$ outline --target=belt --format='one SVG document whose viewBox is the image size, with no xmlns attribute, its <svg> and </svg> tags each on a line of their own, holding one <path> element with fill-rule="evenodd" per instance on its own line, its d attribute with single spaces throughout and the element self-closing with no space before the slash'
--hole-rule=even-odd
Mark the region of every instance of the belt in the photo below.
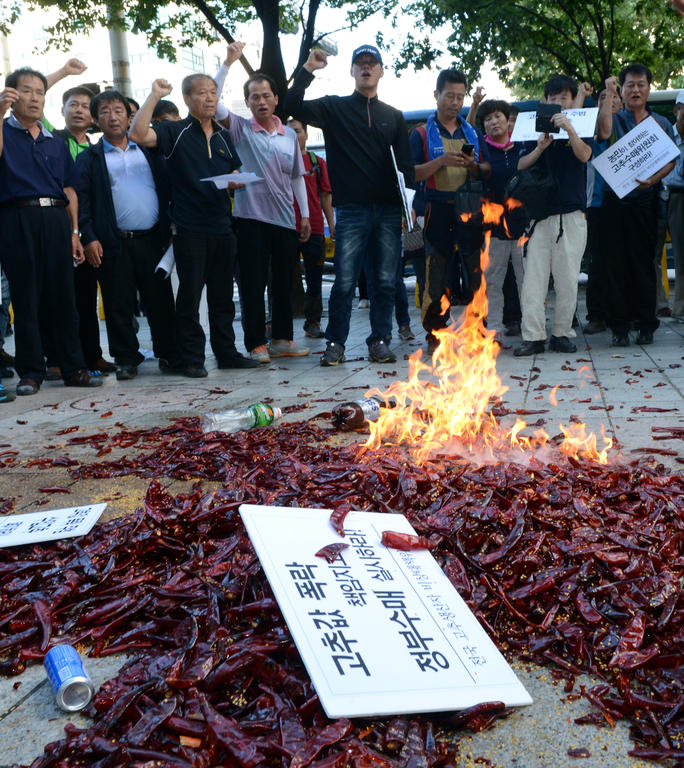
<svg viewBox="0 0 684 768">
<path fill-rule="evenodd" d="M 1 204 L 4 207 L 65 207 L 67 204 L 65 200 L 61 198 L 45 197 L 38 197 L 36 198 L 32 198 L 16 199 L 7 201 Z"/>
<path fill-rule="evenodd" d="M 119 236 L 123 239 L 134 239 L 147 236 L 158 230 L 158 226 L 156 223 L 152 228 L 145 230 L 132 230 L 134 231 L 120 230 L 118 232 Z"/>
</svg>

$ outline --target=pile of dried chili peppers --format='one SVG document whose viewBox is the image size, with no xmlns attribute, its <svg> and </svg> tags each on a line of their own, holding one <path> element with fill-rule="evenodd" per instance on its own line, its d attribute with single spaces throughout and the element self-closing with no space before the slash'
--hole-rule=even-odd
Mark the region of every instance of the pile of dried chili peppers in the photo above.
<svg viewBox="0 0 684 768">
<path fill-rule="evenodd" d="M 350 508 L 405 513 L 496 643 L 509 654 L 549 665 L 570 692 L 577 674 L 588 670 L 605 682 L 583 691 L 591 710 L 578 721 L 609 727 L 619 718 L 629 719 L 637 757 L 684 759 L 684 601 L 680 600 L 684 561 L 684 480 L 645 460 L 614 468 L 575 462 L 475 465 L 451 456 L 417 467 L 399 448 L 389 447 L 370 453 L 356 445 L 331 447 L 326 431 L 306 422 L 230 435 L 200 433 L 196 420 L 181 420 L 170 427 L 112 436 L 111 441 L 146 448 L 136 456 L 71 468 L 75 477 L 111 477 L 134 473 L 149 477 L 204 478 L 221 482 L 220 490 L 195 489 L 174 499 L 154 479 L 137 514 L 102 524 L 80 540 L 0 551 L 0 672 L 15 675 L 58 641 L 84 644 L 100 655 L 125 651 L 137 653 L 117 676 L 103 685 L 90 707 L 95 722 L 87 731 L 68 726 L 66 738 L 48 746 L 33 768 L 78 764 L 109 768 L 120 765 L 209 766 L 344 768 L 454 765 L 458 751 L 458 726 L 486 727 L 506 711 L 497 703 L 448 717 L 386 718 L 371 722 L 329 721 L 324 715 L 238 515 L 240 503 L 335 508 L 338 520 Z"/>
</svg>

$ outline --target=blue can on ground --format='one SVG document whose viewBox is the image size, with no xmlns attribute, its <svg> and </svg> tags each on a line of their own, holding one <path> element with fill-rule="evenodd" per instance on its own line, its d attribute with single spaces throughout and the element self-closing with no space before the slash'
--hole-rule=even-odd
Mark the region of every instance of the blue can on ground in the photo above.
<svg viewBox="0 0 684 768">
<path fill-rule="evenodd" d="M 58 645 L 51 649 L 45 656 L 44 665 L 54 693 L 57 705 L 62 709 L 68 711 L 78 711 L 84 708 L 91 700 L 94 692 L 94 687 L 83 666 L 80 656 L 74 647 L 68 645 Z"/>
</svg>

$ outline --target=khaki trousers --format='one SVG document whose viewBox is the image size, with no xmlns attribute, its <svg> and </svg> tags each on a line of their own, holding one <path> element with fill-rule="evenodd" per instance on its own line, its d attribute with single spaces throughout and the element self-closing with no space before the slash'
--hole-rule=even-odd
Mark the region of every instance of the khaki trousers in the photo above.
<svg viewBox="0 0 684 768">
<path fill-rule="evenodd" d="M 558 337 L 572 337 L 576 335 L 571 326 L 576 307 L 578 278 L 582 256 L 585 249 L 587 233 L 586 218 L 582 210 L 565 214 L 552 216 L 537 222 L 527 248 L 527 252 L 521 296 L 522 316 L 522 337 L 524 341 L 543 341 L 547 339 L 545 301 L 548 290 L 549 276 L 553 275 L 556 300 L 551 335 Z"/>
</svg>

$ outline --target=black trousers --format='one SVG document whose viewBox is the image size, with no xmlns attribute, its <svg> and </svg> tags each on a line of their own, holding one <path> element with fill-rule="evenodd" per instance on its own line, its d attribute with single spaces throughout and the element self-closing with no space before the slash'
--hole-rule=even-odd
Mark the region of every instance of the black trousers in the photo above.
<svg viewBox="0 0 684 768">
<path fill-rule="evenodd" d="M 100 329 L 97 311 L 97 270 L 85 261 L 73 269 L 76 308 L 79 316 L 79 336 L 87 369 L 92 369 L 97 361 L 102 357 L 102 349 L 100 345 Z M 53 324 L 50 317 L 41 317 L 41 335 L 48 366 L 57 366 Z"/>
<path fill-rule="evenodd" d="M 606 280 L 606 255 L 602 248 L 602 230 L 605 226 L 602 216 L 603 207 L 589 207 L 586 212 L 587 220 L 587 247 L 589 266 L 588 278 L 586 292 L 587 320 L 598 322 L 606 320 L 605 298 Z"/>
<path fill-rule="evenodd" d="M 41 384 L 45 374 L 45 355 L 40 333 L 42 316 L 44 325 L 48 320 L 52 327 L 55 362 L 61 369 L 63 378 L 68 378 L 86 366 L 78 334 L 79 320 L 75 304 L 70 218 L 65 209 L 57 207 L 2 207 L 0 211 L 0 230 L 7 245 L 0 254 L 0 262 L 9 281 L 15 317 L 16 346 L 15 367 L 20 377 L 34 379 Z"/>
<path fill-rule="evenodd" d="M 605 298 L 606 320 L 614 334 L 625 334 L 629 329 L 630 322 L 634 321 L 638 331 L 653 332 L 660 325 L 656 315 L 656 275 L 653 263 L 657 237 L 656 222 L 656 212 L 657 196 L 655 191 L 640 198 L 619 200 L 612 192 L 606 190 L 603 203 L 599 242 L 600 249 L 605 258 Z"/>
<path fill-rule="evenodd" d="M 199 306 L 203 289 L 206 284 L 211 348 L 219 363 L 236 355 L 233 323 L 235 312 L 232 296 L 233 292 L 233 278 L 236 243 L 235 236 L 231 233 L 216 235 L 179 229 L 174 239 L 174 252 L 179 285 L 176 297 L 176 312 L 179 364 L 191 367 L 198 367 L 204 364 L 206 339 L 199 317 Z"/>
<path fill-rule="evenodd" d="M 306 291 L 304 303 L 304 314 L 307 322 L 320 322 L 322 314 L 322 281 L 325 258 L 325 239 L 323 235 L 312 234 L 307 242 L 298 244 L 304 262 L 306 285 Z M 299 267 L 299 256 L 294 266 Z"/>
<path fill-rule="evenodd" d="M 272 310 L 271 315 L 272 339 L 293 339 L 292 301 L 291 296 L 292 272 L 299 246 L 297 231 L 250 219 L 237 219 L 238 245 L 238 256 L 240 272 L 240 285 L 243 309 L 242 320 L 245 347 L 249 351 L 266 343 L 264 295 L 270 264 L 272 279 Z"/>
<path fill-rule="evenodd" d="M 139 350 L 139 344 L 133 324 L 136 306 L 136 289 L 140 291 L 145 307 L 152 337 L 155 357 L 167 359 L 172 364 L 177 364 L 177 344 L 174 299 L 170 281 L 160 273 L 155 273 L 155 268 L 163 253 L 159 232 L 155 231 L 132 239 L 122 239 L 119 249 L 104 250 L 101 266 L 96 271 L 100 280 L 110 352 L 118 365 L 136 366 L 144 359 Z"/>
</svg>

